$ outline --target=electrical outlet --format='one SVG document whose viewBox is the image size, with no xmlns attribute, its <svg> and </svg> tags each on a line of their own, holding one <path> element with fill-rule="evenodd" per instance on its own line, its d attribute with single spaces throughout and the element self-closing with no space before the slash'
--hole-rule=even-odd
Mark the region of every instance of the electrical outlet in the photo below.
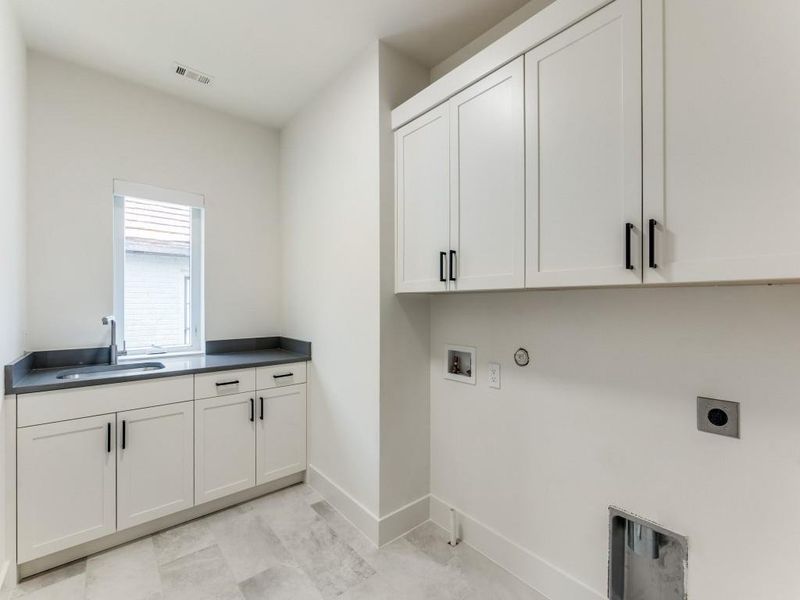
<svg viewBox="0 0 800 600">
<path fill-rule="evenodd" d="M 488 363 L 487 367 L 488 371 L 488 381 L 489 387 L 499 389 L 501 380 L 500 367 L 500 363 Z"/>
</svg>

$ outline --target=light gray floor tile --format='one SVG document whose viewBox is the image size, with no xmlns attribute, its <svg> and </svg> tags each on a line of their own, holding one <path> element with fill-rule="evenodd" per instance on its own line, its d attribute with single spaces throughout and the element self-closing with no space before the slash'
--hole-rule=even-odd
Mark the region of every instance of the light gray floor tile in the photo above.
<svg viewBox="0 0 800 600">
<path fill-rule="evenodd" d="M 516 577 L 466 544 L 459 544 L 457 555 L 450 567 L 457 571 L 467 582 L 469 590 L 464 600 L 482 600 L 489 598 L 496 600 L 548 600 Z"/>
<path fill-rule="evenodd" d="M 20 596 L 26 600 L 83 600 L 85 597 L 85 588 L 86 578 L 85 573 L 81 573 L 46 586 Z"/>
<path fill-rule="evenodd" d="M 338 534 L 341 539 L 351 547 L 363 558 L 371 565 L 374 557 L 378 551 L 378 547 L 371 542 L 367 537 L 326 501 L 323 500 L 312 504 L 311 508 L 326 521 L 331 528 Z"/>
<path fill-rule="evenodd" d="M 266 521 L 279 536 L 309 525 L 317 518 L 316 512 L 312 510 L 309 501 L 313 490 L 303 485 L 297 485 L 259 498 L 239 506 L 239 510 L 243 512 L 254 512 L 264 517 Z"/>
<path fill-rule="evenodd" d="M 213 536 L 204 520 L 198 519 L 161 532 L 153 536 L 153 540 L 158 564 L 162 565 L 211 546 L 215 544 Z"/>
<path fill-rule="evenodd" d="M 86 571 L 86 600 L 104 600 L 114 598 L 129 600 L 158 600 L 162 599 L 161 582 L 152 538 L 148 537 L 92 556 L 87 562 Z"/>
<path fill-rule="evenodd" d="M 545 600 L 524 583 L 463 542 L 452 549 L 447 543 L 447 533 L 430 521 L 395 541 L 379 549 L 307 485 L 298 485 L 100 554 L 30 579 L 4 592 L 0 600 L 15 598 L 26 600 L 157 600 L 285 600 Z"/>
<path fill-rule="evenodd" d="M 50 586 L 62 581 L 84 573 L 86 569 L 86 560 L 82 559 L 57 568 L 27 579 L 21 582 L 14 587 L 8 590 L 8 598 L 16 598 L 31 593 L 39 589 Z"/>
<path fill-rule="evenodd" d="M 286 565 L 278 565 L 268 569 L 257 575 L 241 583 L 240 588 L 246 600 L 323 600 L 321 593 L 304 572 L 296 566 Z"/>
<path fill-rule="evenodd" d="M 295 563 L 277 536 L 257 512 L 226 511 L 208 522 L 208 526 L 214 537 L 236 580 L 240 582 L 250 578 L 272 567 Z"/>
<path fill-rule="evenodd" d="M 405 537 L 410 543 L 437 563 L 447 567 L 451 575 L 461 578 L 467 587 L 464 597 L 470 600 L 481 600 L 488 598 L 499 600 L 546 600 L 519 579 L 463 542 L 453 548 L 448 543 L 449 537 L 447 532 L 430 520 L 408 533 Z"/>
<path fill-rule="evenodd" d="M 217 546 L 212 546 L 161 566 L 160 568 L 165 600 L 242 600 L 243 597 L 234 579 L 230 569 Z"/>
<path fill-rule="evenodd" d="M 280 532 L 279 536 L 293 557 L 321 592 L 324 598 L 335 598 L 374 574 L 375 570 L 335 533 L 322 518 L 312 511 L 313 519 L 299 527 Z"/>
<path fill-rule="evenodd" d="M 430 557 L 439 564 L 446 565 L 456 556 L 458 545 L 454 548 L 448 544 L 449 538 L 446 532 L 431 521 L 427 521 L 411 531 L 404 536 L 410 543 Z"/>
<path fill-rule="evenodd" d="M 398 600 L 402 598 L 388 580 L 379 573 L 376 574 L 339 596 L 338 600 Z"/>
<path fill-rule="evenodd" d="M 460 600 L 466 597 L 469 591 L 469 587 L 463 577 L 450 567 L 439 563 L 404 538 L 401 538 L 381 548 L 375 560 L 378 573 L 385 578 L 398 597 L 425 600 Z"/>
</svg>

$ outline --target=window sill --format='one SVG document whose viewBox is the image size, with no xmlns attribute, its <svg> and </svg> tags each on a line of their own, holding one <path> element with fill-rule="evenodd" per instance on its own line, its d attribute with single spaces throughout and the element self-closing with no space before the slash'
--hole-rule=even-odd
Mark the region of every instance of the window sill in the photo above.
<svg viewBox="0 0 800 600">
<path fill-rule="evenodd" d="M 154 361 L 165 358 L 202 355 L 206 352 L 198 350 L 193 350 L 189 351 L 180 351 L 176 352 L 154 353 L 127 354 L 118 358 L 118 363 L 124 363 L 147 360 L 145 361 Z"/>
</svg>

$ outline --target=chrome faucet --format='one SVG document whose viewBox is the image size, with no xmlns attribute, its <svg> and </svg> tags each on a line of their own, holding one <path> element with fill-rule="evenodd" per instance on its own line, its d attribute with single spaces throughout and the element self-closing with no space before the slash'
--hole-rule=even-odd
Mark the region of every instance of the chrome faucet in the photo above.
<svg viewBox="0 0 800 600">
<path fill-rule="evenodd" d="M 127 353 L 123 350 L 122 352 L 118 352 L 116 330 L 116 321 L 114 316 L 109 315 L 102 318 L 101 322 L 104 325 L 111 325 L 111 342 L 109 347 L 110 355 L 110 364 L 115 366 L 118 362 L 118 355 Z"/>
</svg>

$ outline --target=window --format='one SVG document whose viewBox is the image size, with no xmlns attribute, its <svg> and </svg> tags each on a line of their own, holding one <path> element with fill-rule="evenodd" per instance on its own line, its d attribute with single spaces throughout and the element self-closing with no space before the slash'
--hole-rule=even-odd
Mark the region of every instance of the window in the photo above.
<svg viewBox="0 0 800 600">
<path fill-rule="evenodd" d="M 133 355 L 202 351 L 204 344 L 202 322 L 203 291 L 202 284 L 203 196 L 119 181 L 114 181 L 114 271 L 115 277 L 114 310 L 121 336 L 119 345 Z"/>
</svg>

